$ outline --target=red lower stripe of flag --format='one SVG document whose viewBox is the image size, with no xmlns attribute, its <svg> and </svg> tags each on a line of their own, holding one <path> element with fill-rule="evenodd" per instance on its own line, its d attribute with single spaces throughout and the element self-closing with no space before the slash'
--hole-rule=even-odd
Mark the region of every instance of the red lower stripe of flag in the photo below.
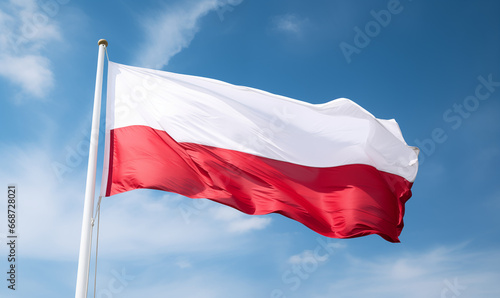
<svg viewBox="0 0 500 298">
<path fill-rule="evenodd" d="M 321 168 L 304 166 L 257 156 L 237 151 L 190 143 L 178 143 L 165 132 L 144 126 L 130 126 L 111 130 L 110 135 L 110 160 L 106 192 L 107 196 L 135 189 L 145 188 L 173 192 L 192 198 L 206 198 L 230 206 L 248 214 L 257 215 L 272 213 L 278 213 L 300 222 L 321 235 L 336 238 L 350 238 L 373 234 L 377 234 L 390 242 L 397 242 L 403 226 L 404 204 L 411 196 L 412 183 L 397 175 L 380 171 L 370 165 L 356 164 Z"/>
</svg>

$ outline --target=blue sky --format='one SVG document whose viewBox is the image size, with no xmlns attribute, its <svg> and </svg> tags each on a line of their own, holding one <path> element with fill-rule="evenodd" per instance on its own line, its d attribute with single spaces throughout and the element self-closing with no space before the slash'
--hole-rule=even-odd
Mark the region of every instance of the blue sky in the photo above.
<svg viewBox="0 0 500 298">
<path fill-rule="evenodd" d="M 11 0 L 0 2 L 0 183 L 5 190 L 10 182 L 18 185 L 18 277 L 16 292 L 7 289 L 6 274 L 1 273 L 0 297 L 73 297 L 75 287 L 91 116 L 97 58 L 97 40 L 107 38 L 109 58 L 115 62 L 207 77 L 260 89 L 312 103 L 321 103 L 340 97 L 350 98 L 379 118 L 396 118 L 408 144 L 421 147 L 421 166 L 413 188 L 413 196 L 406 205 L 405 225 L 398 244 L 390 243 L 375 235 L 350 240 L 328 239 L 281 215 L 249 216 L 205 200 L 193 200 L 157 191 L 139 190 L 103 199 L 96 297 L 478 297 L 500 297 L 500 183 L 500 3 L 496 1 L 430 1 L 414 0 L 354 1 L 242 0 L 129 1 Z M 7 242 L 6 194 L 0 205 L 0 242 Z M 0 272 L 7 272 L 7 246 L 0 245 Z M 98 188 L 103 160 L 98 158 Z"/>
</svg>

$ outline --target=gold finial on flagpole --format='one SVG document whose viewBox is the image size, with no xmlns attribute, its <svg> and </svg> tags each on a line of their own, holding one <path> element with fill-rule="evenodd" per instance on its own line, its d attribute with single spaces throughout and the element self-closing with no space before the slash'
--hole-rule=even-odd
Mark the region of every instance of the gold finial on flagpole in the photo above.
<svg viewBox="0 0 500 298">
<path fill-rule="evenodd" d="M 107 40 L 103 39 L 100 39 L 98 42 L 99 47 L 102 43 L 106 48 L 108 45 L 108 44 Z"/>
</svg>

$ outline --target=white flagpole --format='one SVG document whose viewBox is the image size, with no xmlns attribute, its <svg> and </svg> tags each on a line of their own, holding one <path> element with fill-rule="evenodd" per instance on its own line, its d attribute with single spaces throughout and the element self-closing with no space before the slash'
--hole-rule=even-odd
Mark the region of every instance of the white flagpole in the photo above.
<svg viewBox="0 0 500 298">
<path fill-rule="evenodd" d="M 91 134 L 90 139 L 88 166 L 86 184 L 84 208 L 82 226 L 80 247 L 77 278 L 75 298 L 87 298 L 90 259 L 92 231 L 92 221 L 94 202 L 96 175 L 97 153 L 98 149 L 99 129 L 103 75 L 103 70 L 105 50 L 108 44 L 106 40 L 100 39 L 98 42 L 99 48 L 94 99 Z"/>
</svg>

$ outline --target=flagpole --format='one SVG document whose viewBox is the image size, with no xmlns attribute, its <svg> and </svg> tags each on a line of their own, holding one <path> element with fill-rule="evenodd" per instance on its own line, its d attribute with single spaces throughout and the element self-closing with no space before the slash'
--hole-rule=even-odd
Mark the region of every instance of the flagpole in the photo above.
<svg viewBox="0 0 500 298">
<path fill-rule="evenodd" d="M 90 259 L 92 235 L 92 219 L 94 203 L 96 176 L 97 153 L 98 149 L 99 129 L 103 75 L 103 70 L 105 50 L 108 44 L 105 39 L 99 39 L 98 44 L 99 48 L 96 78 L 91 132 L 87 174 L 85 196 L 80 245 L 78 268 L 76 288 L 75 298 L 87 298 Z"/>
</svg>

